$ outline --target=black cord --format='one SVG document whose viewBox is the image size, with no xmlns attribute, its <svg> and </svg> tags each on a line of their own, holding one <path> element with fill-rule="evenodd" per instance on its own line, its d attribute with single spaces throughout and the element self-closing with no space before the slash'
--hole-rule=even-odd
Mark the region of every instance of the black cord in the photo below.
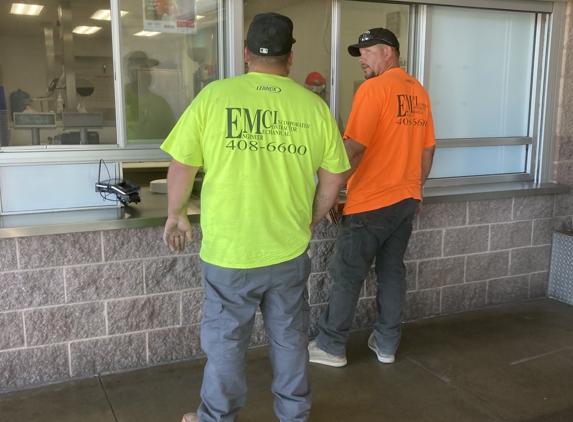
<svg viewBox="0 0 573 422">
<path fill-rule="evenodd" d="M 103 162 L 103 164 L 108 174 L 108 180 L 111 179 L 111 176 L 108 168 L 104 160 L 102 159 L 100 159 L 98 173 L 98 183 L 102 182 L 101 181 L 101 166 Z"/>
<path fill-rule="evenodd" d="M 103 162 L 103 164 L 108 174 L 108 180 L 111 180 L 111 176 L 108 168 L 104 160 L 100 158 L 98 173 L 98 183 L 101 183 L 101 166 Z M 110 194 L 109 192 L 103 192 L 99 191 L 100 195 L 103 199 L 104 201 L 108 201 L 117 202 L 117 199 L 108 199 L 108 198 Z"/>
</svg>

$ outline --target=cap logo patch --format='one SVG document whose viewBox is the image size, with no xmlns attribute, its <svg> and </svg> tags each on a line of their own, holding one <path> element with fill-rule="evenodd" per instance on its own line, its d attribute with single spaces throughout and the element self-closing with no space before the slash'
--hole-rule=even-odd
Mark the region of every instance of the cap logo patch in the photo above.
<svg viewBox="0 0 573 422">
<path fill-rule="evenodd" d="M 268 54 L 268 49 L 266 48 L 260 48 L 260 53 L 263 54 Z"/>
</svg>

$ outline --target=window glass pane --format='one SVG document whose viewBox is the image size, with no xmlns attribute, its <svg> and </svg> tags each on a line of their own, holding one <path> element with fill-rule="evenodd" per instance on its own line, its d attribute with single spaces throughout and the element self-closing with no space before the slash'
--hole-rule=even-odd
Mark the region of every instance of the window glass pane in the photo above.
<svg viewBox="0 0 573 422">
<path fill-rule="evenodd" d="M 124 73 L 125 111 L 127 139 L 127 144 L 161 144 L 185 109 L 205 85 L 219 78 L 219 28 L 222 23 L 218 21 L 217 10 L 217 0 L 122 0 L 119 5 L 122 11 L 128 12 L 122 19 L 122 64 Z"/>
<path fill-rule="evenodd" d="M 293 20 L 293 36 L 297 41 L 292 47 L 293 53 L 293 65 L 290 71 L 289 77 L 314 92 L 328 103 L 330 102 L 329 83 L 331 72 L 331 14 L 332 7 L 331 2 L 321 0 L 293 1 L 285 2 L 281 0 L 262 0 L 254 2 L 245 2 L 244 11 L 244 37 L 246 41 L 246 34 L 254 16 L 259 13 L 272 12 L 283 14 Z"/>
<path fill-rule="evenodd" d="M 526 160 L 528 151 L 528 146 L 524 145 L 512 146 L 477 147 L 457 148 L 437 148 L 435 153 L 433 166 L 429 178 L 439 178 L 488 175 L 515 173 L 524 173 Z"/>
<path fill-rule="evenodd" d="M 407 70 L 407 62 L 409 43 L 409 21 L 410 7 L 406 5 L 350 1 L 342 1 L 341 24 L 340 69 L 340 115 L 345 125 L 350 113 L 355 92 L 365 79 L 358 59 L 349 55 L 347 47 L 358 42 L 358 37 L 368 29 L 379 27 L 384 27 L 393 31 L 399 40 L 400 46 L 400 61 L 401 67 Z"/>
<path fill-rule="evenodd" d="M 96 164 L 69 164 L 18 166 L 8 166 L 0 168 L 0 189 L 2 193 L 2 211 L 6 213 L 61 210 L 77 208 L 106 207 L 117 207 L 117 202 L 114 195 L 110 195 L 111 201 L 104 201 L 101 194 L 95 191 L 94 187 L 99 175 L 100 165 Z M 106 165 L 107 169 L 102 171 L 102 180 L 115 178 L 115 163 L 109 161 Z"/>
<path fill-rule="evenodd" d="M 438 139 L 492 137 L 528 136 L 535 25 L 535 14 L 527 13 L 428 6 L 427 64 L 429 75 L 429 92 L 432 103 L 436 135 Z"/>
<path fill-rule="evenodd" d="M 78 0 L 58 2 L 36 2 L 44 5 L 38 15 L 24 16 L 25 10 L 14 8 L 10 2 L 2 2 L 10 12 L 0 14 L 0 139 L 2 147 L 13 146 L 85 144 L 116 144 L 114 89 L 111 30 L 109 20 L 99 20 L 92 18 L 98 10 L 109 10 L 109 1 L 90 2 Z M 34 114 L 24 116 L 17 114 L 16 126 L 14 123 L 14 113 Z M 62 122 L 63 114 L 67 116 L 66 125 Z M 82 113 L 79 121 L 76 113 Z"/>
</svg>

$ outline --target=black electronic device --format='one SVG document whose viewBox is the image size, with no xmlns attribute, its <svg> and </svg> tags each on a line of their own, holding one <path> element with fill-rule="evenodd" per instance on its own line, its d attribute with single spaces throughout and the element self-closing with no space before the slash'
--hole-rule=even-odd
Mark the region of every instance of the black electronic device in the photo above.
<svg viewBox="0 0 573 422">
<path fill-rule="evenodd" d="M 140 187 L 128 181 L 117 178 L 101 181 L 101 166 L 104 160 L 100 160 L 100 165 L 98 175 L 98 181 L 95 185 L 96 192 L 100 192 L 104 200 L 108 200 L 107 195 L 113 193 L 122 204 L 127 205 L 130 203 L 138 203 L 141 201 L 139 193 Z"/>
</svg>

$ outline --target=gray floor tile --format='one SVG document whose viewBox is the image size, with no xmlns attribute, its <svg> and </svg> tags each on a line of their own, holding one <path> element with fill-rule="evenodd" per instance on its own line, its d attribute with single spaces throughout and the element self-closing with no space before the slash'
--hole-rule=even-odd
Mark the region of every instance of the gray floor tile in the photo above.
<svg viewBox="0 0 573 422">
<path fill-rule="evenodd" d="M 88 379 L 34 389 L 26 390 L 0 395 L 0 422 L 115 422 L 114 416 L 100 383 L 99 379 Z"/>
<path fill-rule="evenodd" d="M 541 299 L 417 321 L 404 325 L 404 337 L 393 365 L 382 365 L 367 347 L 368 332 L 354 333 L 349 341 L 347 355 L 350 364 L 342 369 L 310 364 L 310 376 L 314 391 L 314 401 L 309 422 L 509 422 L 571 422 L 573 417 L 573 307 L 556 301 Z M 197 360 L 100 377 L 102 383 L 96 378 L 0 395 L 0 422 L 179 422 L 183 414 L 197 409 L 205 360 Z M 240 422 L 263 422 L 276 421 L 273 412 L 273 396 L 270 391 L 272 372 L 266 348 L 249 351 L 248 366 L 249 397 L 240 417 Z"/>
<path fill-rule="evenodd" d="M 102 382 L 115 413 L 118 422 L 180 422 L 184 413 L 195 411 L 199 403 L 199 394 L 205 361 L 201 359 L 183 363 L 173 364 L 146 369 L 133 371 L 125 374 L 118 374 L 102 376 Z"/>
<path fill-rule="evenodd" d="M 403 344 L 400 350 L 403 356 L 431 372 L 452 386 L 462 391 L 510 421 L 520 421 L 533 418 L 573 406 L 573 354 L 573 307 L 549 299 L 485 309 L 478 312 L 470 312 L 411 324 L 406 327 Z"/>
<path fill-rule="evenodd" d="M 315 393 L 310 422 L 353 421 L 377 422 L 384 421 L 415 422 L 476 422 L 505 421 L 503 419 L 468 396 L 406 358 L 399 357 L 394 364 L 386 365 L 378 362 L 374 353 L 366 347 L 369 332 L 354 336 L 346 354 L 350 364 L 343 368 L 332 368 L 316 365 L 311 365 L 311 374 Z"/>
<path fill-rule="evenodd" d="M 538 417 L 531 419 L 520 421 L 523 422 L 569 422 L 573 421 L 573 407 L 566 409 L 562 410 L 548 414 L 542 415 Z"/>
</svg>

